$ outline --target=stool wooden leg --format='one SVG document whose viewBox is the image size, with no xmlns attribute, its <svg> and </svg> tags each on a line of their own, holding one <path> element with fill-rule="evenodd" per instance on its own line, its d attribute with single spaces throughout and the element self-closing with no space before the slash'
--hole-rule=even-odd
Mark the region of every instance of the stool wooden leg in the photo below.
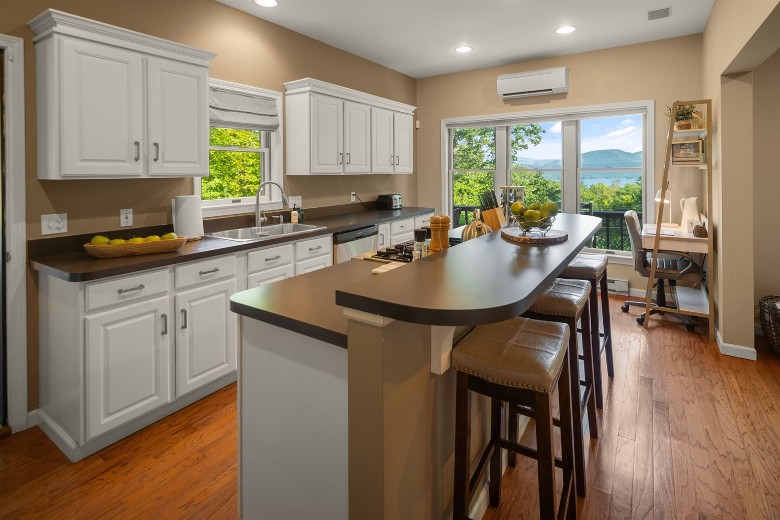
<svg viewBox="0 0 780 520">
<path fill-rule="evenodd" d="M 508 439 L 512 442 L 519 442 L 518 414 L 516 405 L 510 403 L 508 409 Z M 515 467 L 517 455 L 514 451 L 508 450 L 508 467 Z"/>
<path fill-rule="evenodd" d="M 561 451 L 563 466 L 563 482 L 562 493 L 568 490 L 569 498 L 568 496 L 567 518 L 572 519 L 576 519 L 576 476 L 574 473 L 574 449 L 573 428 L 571 416 L 572 410 L 572 404 L 570 394 L 570 390 L 571 382 L 569 372 L 565 368 L 561 372 L 558 384 L 558 390 L 560 414 L 561 447 Z M 564 363 L 568 363 L 568 357 L 572 354 L 567 351 L 566 358 Z M 570 482 L 568 486 L 566 482 Z"/>
<path fill-rule="evenodd" d="M 490 470 L 489 501 L 492 506 L 498 506 L 500 502 L 502 469 L 501 460 L 501 455 L 502 451 L 499 444 L 501 437 L 501 425 L 502 401 L 495 397 L 491 397 L 491 434 L 492 454 L 490 464 Z"/>
<path fill-rule="evenodd" d="M 585 396 L 589 422 L 589 431 L 592 438 L 598 438 L 598 430 L 594 386 L 594 365 L 596 361 L 593 355 L 593 350 L 590 344 L 591 339 L 589 317 L 589 307 L 585 306 L 581 317 L 583 350 L 584 366 Z"/>
<path fill-rule="evenodd" d="M 458 371 L 456 387 L 455 450 L 454 473 L 455 490 L 453 500 L 453 520 L 468 520 L 469 497 L 470 493 L 469 484 L 470 479 L 469 454 L 470 438 L 471 434 L 469 393 L 468 386 L 469 375 Z"/>
<path fill-rule="evenodd" d="M 600 358 L 600 330 L 598 308 L 598 295 L 597 280 L 591 278 L 590 283 L 589 310 L 590 318 L 590 327 L 591 349 L 593 357 L 594 390 L 595 394 L 595 400 L 597 408 L 603 408 L 602 377 Z"/>
<path fill-rule="evenodd" d="M 566 322 L 570 330 L 568 350 L 569 374 L 571 383 L 569 390 L 572 413 L 572 423 L 574 447 L 574 464 L 576 476 L 577 494 L 582 497 L 586 496 L 585 468 L 584 467 L 584 449 L 583 426 L 579 378 L 579 362 L 578 355 L 577 326 L 576 319 L 567 317 Z"/>
<path fill-rule="evenodd" d="M 552 427 L 553 429 L 550 395 L 535 392 L 536 430 L 538 465 L 538 481 L 541 518 L 556 518 L 555 482 L 555 463 L 553 446 Z"/>
<path fill-rule="evenodd" d="M 605 339 L 605 354 L 607 366 L 608 378 L 614 378 L 614 369 L 612 347 L 611 320 L 607 284 L 607 277 L 605 272 L 600 281 L 601 303 L 603 324 Z"/>
</svg>

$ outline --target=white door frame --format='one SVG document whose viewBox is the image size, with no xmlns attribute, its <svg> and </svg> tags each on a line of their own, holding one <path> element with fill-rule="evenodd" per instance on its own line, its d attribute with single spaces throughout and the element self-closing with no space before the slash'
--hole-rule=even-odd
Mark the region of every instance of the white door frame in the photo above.
<svg viewBox="0 0 780 520">
<path fill-rule="evenodd" d="M 27 384 L 27 361 L 26 264 L 25 179 L 25 121 L 24 88 L 24 43 L 22 39 L 0 34 L 0 49 L 4 50 L 6 110 L 6 147 L 3 151 L 6 167 L 5 187 L 6 211 L 4 224 L 8 257 L 6 261 L 6 282 L 7 290 L 5 306 L 7 329 L 7 346 L 8 422 L 13 434 L 28 427 Z"/>
</svg>

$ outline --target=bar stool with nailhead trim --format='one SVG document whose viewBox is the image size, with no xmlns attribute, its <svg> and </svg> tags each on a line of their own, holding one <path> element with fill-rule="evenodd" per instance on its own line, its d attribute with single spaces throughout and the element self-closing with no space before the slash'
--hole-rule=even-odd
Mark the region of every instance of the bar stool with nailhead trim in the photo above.
<svg viewBox="0 0 780 520">
<path fill-rule="evenodd" d="M 519 317 L 502 322 L 479 326 L 452 350 L 452 368 L 457 370 L 456 403 L 455 464 L 453 520 L 467 520 L 469 506 L 475 490 L 480 487 L 485 470 L 489 461 L 490 473 L 489 497 L 491 505 L 499 506 L 501 478 L 501 450 L 506 449 L 538 460 L 540 518 L 576 518 L 576 509 L 572 409 L 568 363 L 569 328 L 566 324 L 538 321 Z M 491 398 L 490 438 L 472 477 L 470 472 L 470 390 Z M 523 406 L 536 420 L 536 450 L 518 444 L 516 439 L 501 439 L 501 414 L 503 401 L 513 406 Z M 560 501 L 555 503 L 555 465 L 563 469 L 563 482 Z M 561 427 L 561 459 L 555 458 L 553 424 Z M 553 422 L 551 396 L 558 385 L 560 420 Z"/>
<path fill-rule="evenodd" d="M 611 321 L 610 317 L 606 270 L 608 262 L 607 256 L 603 254 L 580 253 L 575 258 L 564 270 L 560 277 L 566 279 L 576 279 L 589 281 L 591 285 L 590 296 L 590 315 L 591 345 L 594 362 L 594 385 L 596 404 L 597 408 L 603 408 L 603 386 L 601 366 L 601 351 L 605 353 L 608 377 L 614 378 L 614 368 L 612 348 Z M 599 322 L 597 290 L 600 291 L 601 307 L 601 321 L 603 325 L 603 334 Z"/>
<path fill-rule="evenodd" d="M 523 316 L 540 320 L 566 323 L 572 332 L 569 337 L 569 361 L 570 377 L 576 383 L 571 385 L 573 408 L 572 412 L 574 432 L 575 469 L 578 496 L 584 497 L 586 493 L 586 482 L 584 457 L 583 414 L 587 409 L 589 432 L 592 438 L 598 438 L 598 427 L 596 417 L 596 409 L 593 388 L 594 379 L 588 302 L 590 290 L 590 283 L 586 281 L 556 279 L 534 302 Z M 577 321 L 581 321 L 584 370 L 580 378 L 577 333 Z M 524 414 L 523 410 L 510 407 L 509 421 L 510 433 L 516 435 L 517 427 L 517 413 Z M 515 462 L 514 454 L 509 453 L 509 463 L 512 467 Z"/>
</svg>

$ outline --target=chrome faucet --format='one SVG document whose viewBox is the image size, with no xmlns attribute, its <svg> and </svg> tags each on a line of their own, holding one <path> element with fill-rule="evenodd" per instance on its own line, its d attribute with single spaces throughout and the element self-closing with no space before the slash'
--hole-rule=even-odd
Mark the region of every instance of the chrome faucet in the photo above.
<svg viewBox="0 0 780 520">
<path fill-rule="evenodd" d="M 257 231 L 259 234 L 262 223 L 266 221 L 266 218 L 263 212 L 260 211 L 259 202 L 261 189 L 268 184 L 277 186 L 281 191 L 283 207 L 288 205 L 288 199 L 286 195 L 282 186 L 276 182 L 272 181 L 265 181 L 260 184 L 256 192 L 255 219 L 255 227 L 259 229 Z"/>
</svg>

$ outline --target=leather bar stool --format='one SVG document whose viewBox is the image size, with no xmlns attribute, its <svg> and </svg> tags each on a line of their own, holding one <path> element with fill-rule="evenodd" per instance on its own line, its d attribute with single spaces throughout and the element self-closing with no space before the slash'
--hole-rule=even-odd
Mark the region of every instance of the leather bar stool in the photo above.
<svg viewBox="0 0 780 520">
<path fill-rule="evenodd" d="M 501 449 L 537 459 L 540 518 L 576 518 L 576 507 L 573 444 L 572 408 L 568 364 L 569 327 L 564 324 L 538 321 L 519 317 L 502 322 L 477 327 L 452 350 L 452 368 L 457 370 L 456 403 L 455 466 L 453 520 L 467 520 L 471 500 L 476 489 L 481 486 L 483 476 L 489 462 L 490 474 L 489 496 L 491 505 L 499 506 L 501 479 Z M 473 475 L 469 471 L 471 458 L 469 454 L 471 427 L 469 390 L 491 398 L 490 438 Z M 502 439 L 501 434 L 501 414 L 503 401 L 527 409 L 536 421 L 536 450 L 517 444 L 516 439 Z M 551 396 L 557 385 L 559 398 L 561 439 L 561 459 L 555 458 Z M 555 466 L 563 470 L 561 498 L 556 504 Z"/>
<path fill-rule="evenodd" d="M 593 385 L 594 380 L 588 303 L 590 291 L 590 283 L 586 281 L 556 279 L 535 301 L 530 308 L 523 316 L 540 320 L 566 323 L 572 332 L 569 337 L 569 362 L 570 378 L 576 383 L 571 385 L 572 412 L 574 432 L 575 469 L 578 496 L 584 497 L 586 493 L 586 485 L 584 455 L 583 414 L 587 409 L 590 437 L 598 438 L 598 430 Z M 577 321 L 581 322 L 581 335 L 583 350 L 583 373 L 580 375 L 577 334 Z M 509 422 L 511 434 L 517 429 L 517 412 L 523 413 L 523 410 L 510 407 Z M 514 457 L 510 452 L 509 459 L 510 465 L 514 465 Z"/>
<path fill-rule="evenodd" d="M 594 384 L 596 404 L 597 408 L 603 408 L 603 385 L 601 365 L 601 352 L 605 353 L 608 377 L 614 378 L 611 326 L 606 270 L 608 261 L 606 254 L 599 254 L 581 253 L 576 256 L 559 277 L 566 279 L 576 279 L 589 281 L 591 285 L 590 296 L 590 316 L 591 344 L 594 362 Z M 600 291 L 601 301 L 601 321 L 603 325 L 603 333 L 600 329 L 599 322 L 597 290 Z"/>
</svg>

